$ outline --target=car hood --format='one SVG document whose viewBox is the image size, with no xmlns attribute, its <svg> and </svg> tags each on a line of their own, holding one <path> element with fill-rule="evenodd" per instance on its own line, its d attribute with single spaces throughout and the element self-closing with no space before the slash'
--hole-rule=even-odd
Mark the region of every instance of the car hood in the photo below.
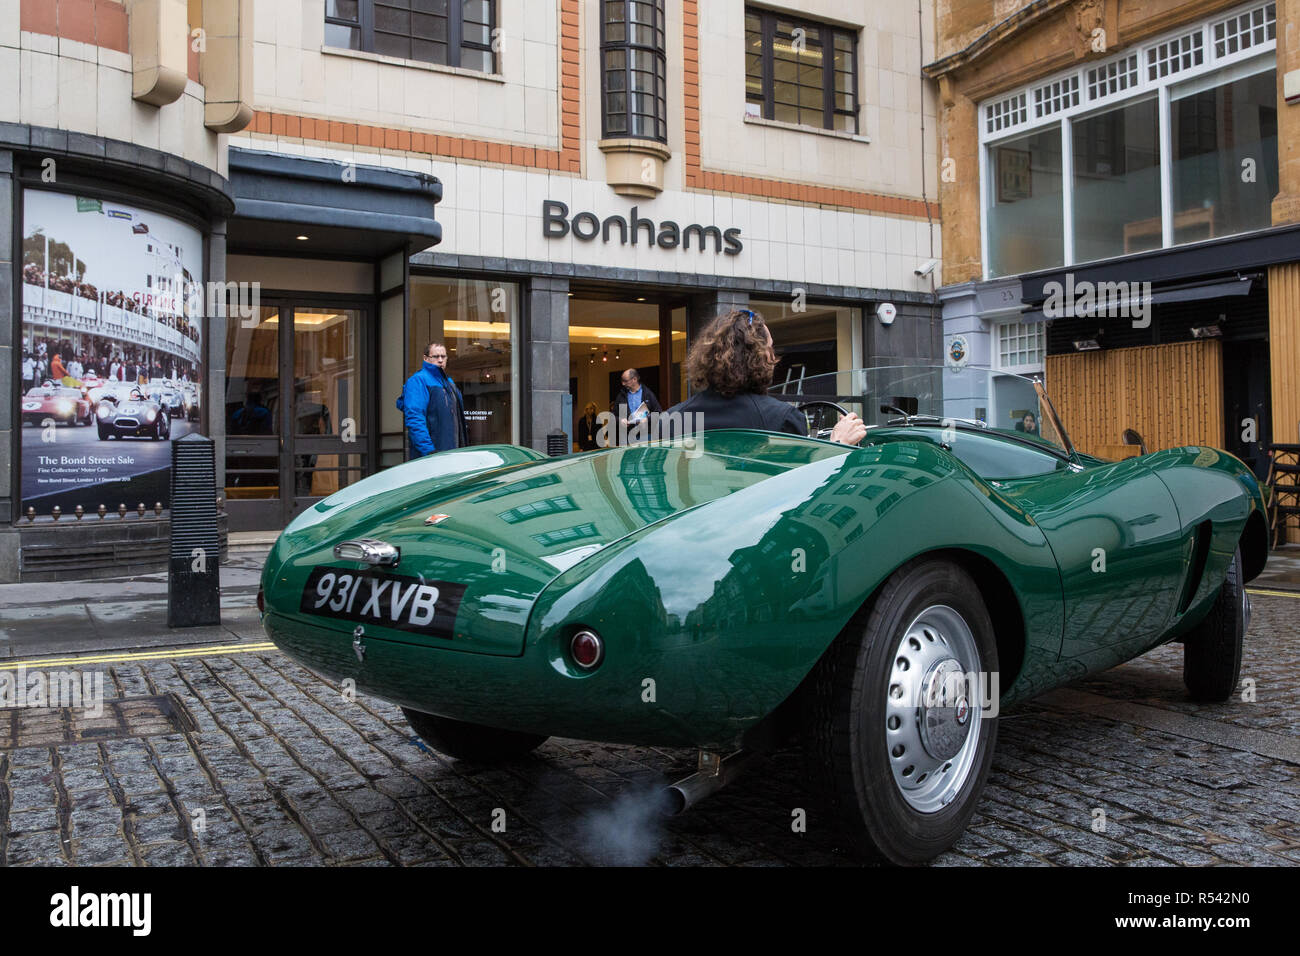
<svg viewBox="0 0 1300 956">
<path fill-rule="evenodd" d="M 341 541 L 374 538 L 401 549 L 394 575 L 465 586 L 449 648 L 499 654 L 521 654 L 528 616 L 537 595 L 557 576 L 632 533 L 799 466 L 848 452 L 846 447 L 767 433 L 732 431 L 710 433 L 697 441 L 638 445 L 552 459 L 537 459 L 534 453 L 505 446 L 434 455 L 376 475 L 316 505 L 287 528 L 269 558 L 263 581 L 269 608 L 297 614 L 310 573 L 316 567 L 361 569 L 361 563 L 336 559 L 332 551 Z M 383 635 L 399 641 L 435 643 L 396 629 Z M 456 462 L 473 470 L 458 474 L 439 474 Z"/>
</svg>

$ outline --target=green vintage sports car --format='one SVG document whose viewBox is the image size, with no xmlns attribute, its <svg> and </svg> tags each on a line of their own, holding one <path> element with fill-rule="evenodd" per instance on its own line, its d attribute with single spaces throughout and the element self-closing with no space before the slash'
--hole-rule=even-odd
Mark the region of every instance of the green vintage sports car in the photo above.
<svg viewBox="0 0 1300 956">
<path fill-rule="evenodd" d="M 701 770 L 671 791 L 680 809 L 725 783 L 750 754 L 795 740 L 804 747 L 813 780 L 853 845 L 899 864 L 930 860 L 958 838 L 973 812 L 990 768 L 1000 708 L 1177 640 L 1185 645 L 1185 685 L 1196 700 L 1224 701 L 1236 687 L 1249 606 L 1244 585 L 1262 570 L 1267 552 L 1263 504 L 1256 479 L 1240 461 L 1219 450 L 1184 446 L 1112 463 L 1075 451 L 1040 384 L 984 370 L 910 367 L 861 370 L 805 380 L 797 396 L 815 437 L 842 411 L 855 410 L 872 426 L 860 448 L 786 434 L 721 430 L 555 458 L 514 446 L 474 447 L 412 461 L 357 483 L 309 508 L 284 531 L 267 560 L 263 577 L 264 625 L 271 640 L 305 666 L 402 706 L 413 729 L 435 749 L 456 758 L 486 762 L 522 756 L 550 736 L 699 748 Z"/>
</svg>

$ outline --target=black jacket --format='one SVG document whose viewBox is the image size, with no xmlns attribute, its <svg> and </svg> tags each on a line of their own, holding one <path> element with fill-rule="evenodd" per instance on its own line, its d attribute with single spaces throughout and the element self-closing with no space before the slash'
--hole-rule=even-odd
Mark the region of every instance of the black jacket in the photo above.
<svg viewBox="0 0 1300 956">
<path fill-rule="evenodd" d="M 752 393 L 744 393 L 730 397 L 723 396 L 707 388 L 670 409 L 670 413 L 688 413 L 701 417 L 700 422 L 704 430 L 727 428 L 746 428 L 788 433 L 808 437 L 808 425 L 805 416 L 793 405 L 771 396 Z"/>
<path fill-rule="evenodd" d="M 624 385 L 620 387 L 611 409 L 620 420 L 628 417 L 636 408 L 629 408 L 629 391 Z M 650 413 L 657 413 L 662 412 L 662 408 L 656 396 L 649 386 L 641 382 L 642 400 Z"/>
<path fill-rule="evenodd" d="M 597 435 L 600 429 L 598 417 L 594 416 L 589 420 L 584 414 L 578 421 L 577 431 L 579 451 L 593 450 L 597 448 Z"/>
</svg>

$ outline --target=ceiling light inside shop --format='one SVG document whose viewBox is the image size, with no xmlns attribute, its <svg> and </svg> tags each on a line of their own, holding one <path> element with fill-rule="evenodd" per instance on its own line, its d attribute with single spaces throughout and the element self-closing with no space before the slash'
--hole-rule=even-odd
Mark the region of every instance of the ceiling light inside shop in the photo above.
<svg viewBox="0 0 1300 956">
<path fill-rule="evenodd" d="M 299 241 L 306 241 L 310 238 L 305 235 L 299 235 L 295 238 Z"/>
<path fill-rule="evenodd" d="M 298 311 L 293 314 L 293 324 L 295 328 L 314 328 L 328 325 L 340 320 L 349 318 L 348 313 L 322 312 L 304 312 Z M 272 326 L 278 326 L 278 314 L 262 320 L 261 325 Z"/>
<path fill-rule="evenodd" d="M 823 58 L 821 49 L 812 47 L 805 46 L 801 49 L 797 49 L 792 43 L 785 43 L 774 40 L 773 45 L 774 50 L 820 61 Z"/>
<path fill-rule="evenodd" d="M 597 327 L 570 325 L 569 330 L 569 338 L 571 342 L 587 343 L 592 342 L 604 343 L 627 346 L 656 344 L 659 340 L 659 334 L 657 328 L 639 329 L 601 326 Z M 683 331 L 673 331 L 673 340 L 685 340 L 687 334 Z"/>
<path fill-rule="evenodd" d="M 502 339 L 509 338 L 509 324 L 495 326 L 487 322 L 479 321 L 470 321 L 453 320 L 442 322 L 443 334 L 456 333 L 461 333 L 463 337 L 471 337 L 477 339 Z"/>
</svg>

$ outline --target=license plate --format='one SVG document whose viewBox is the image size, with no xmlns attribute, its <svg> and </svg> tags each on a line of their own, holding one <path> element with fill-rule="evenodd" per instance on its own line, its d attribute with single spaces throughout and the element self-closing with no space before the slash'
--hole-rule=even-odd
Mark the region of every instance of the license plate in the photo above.
<svg viewBox="0 0 1300 956">
<path fill-rule="evenodd" d="M 309 576 L 303 591 L 300 612 L 366 624 L 376 624 L 398 630 L 451 640 L 453 636 L 453 625 L 466 586 L 454 583 L 416 578 L 371 570 L 351 570 L 316 566 Z"/>
</svg>

